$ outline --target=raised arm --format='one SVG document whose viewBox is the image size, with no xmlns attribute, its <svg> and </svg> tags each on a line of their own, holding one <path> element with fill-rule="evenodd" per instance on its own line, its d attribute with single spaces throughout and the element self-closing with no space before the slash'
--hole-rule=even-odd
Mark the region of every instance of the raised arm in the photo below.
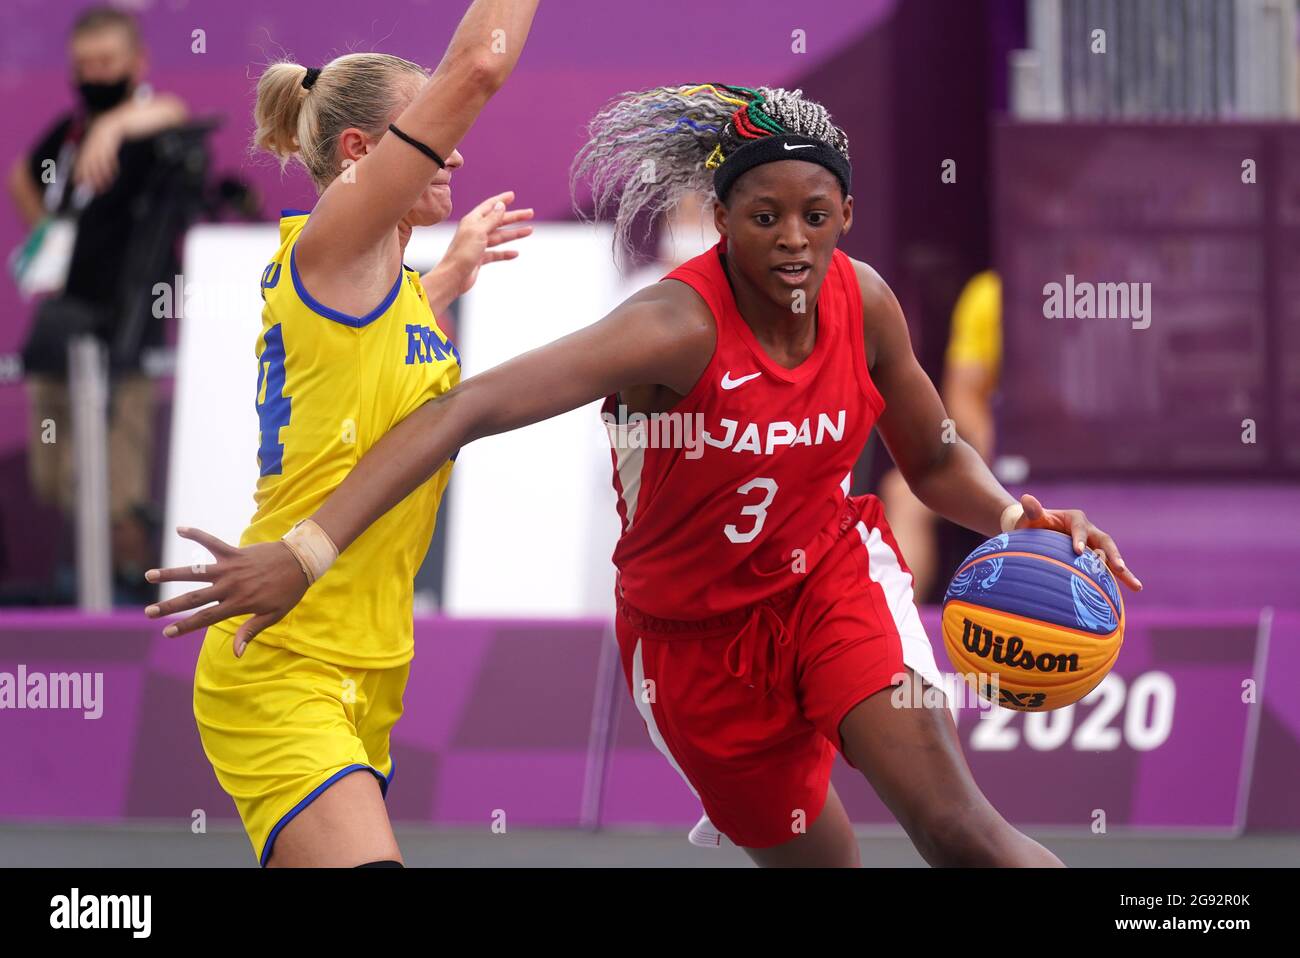
<svg viewBox="0 0 1300 958">
<path fill-rule="evenodd" d="M 660 384 L 682 395 L 690 391 L 712 357 L 716 334 L 709 310 L 693 291 L 676 281 L 664 281 L 636 294 L 599 322 L 467 380 L 443 396 L 421 407 L 392 429 L 368 451 L 311 518 L 342 552 L 370 525 L 435 473 L 460 448 L 471 441 L 547 419 L 635 385 Z M 150 570 L 148 581 L 205 581 L 211 585 L 150 607 L 146 614 L 154 617 L 218 603 L 164 629 L 166 635 L 180 635 L 244 613 L 255 613 L 235 635 L 237 655 L 252 635 L 283 617 L 305 593 L 309 584 L 295 557 L 281 541 L 234 548 L 199 530 L 182 528 L 179 533 L 210 549 L 218 561 L 205 567 Z"/>
<path fill-rule="evenodd" d="M 869 266 L 855 262 L 862 294 L 867 358 L 873 381 L 887 403 L 879 424 L 881 436 L 913 493 L 930 509 L 952 521 L 989 537 L 1001 533 L 1004 515 L 1017 528 L 1050 528 L 1071 536 L 1078 554 L 1089 548 L 1101 550 L 1109 564 L 1130 588 L 1141 589 L 1141 583 L 1127 568 L 1112 538 L 1090 522 L 1081 510 L 1046 510 L 1032 495 L 1023 495 L 1019 502 L 1000 484 L 978 453 L 950 427 L 949 418 L 936 389 L 915 358 L 903 312 L 886 283 Z M 1017 504 L 1024 512 L 1015 516 Z"/>
<path fill-rule="evenodd" d="M 461 21 L 439 66 L 394 123 L 406 135 L 424 144 L 445 159 L 454 151 L 491 98 L 503 85 L 516 66 L 540 0 L 475 0 Z M 359 159 L 348 177 L 338 177 L 324 190 L 299 243 L 300 255 L 309 256 L 318 271 L 350 263 L 386 239 L 429 183 L 434 161 L 393 135 L 382 136 L 373 151 Z"/>
</svg>

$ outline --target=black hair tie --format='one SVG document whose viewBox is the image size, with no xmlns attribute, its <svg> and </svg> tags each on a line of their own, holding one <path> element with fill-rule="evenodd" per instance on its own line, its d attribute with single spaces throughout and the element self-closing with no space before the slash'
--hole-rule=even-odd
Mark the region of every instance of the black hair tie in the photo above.
<svg viewBox="0 0 1300 958">
<path fill-rule="evenodd" d="M 389 123 L 388 129 L 405 142 L 409 144 L 430 158 L 441 168 L 445 168 L 445 162 L 437 153 L 425 144 L 407 135 L 393 124 Z"/>
<path fill-rule="evenodd" d="M 316 82 L 322 71 L 321 68 L 307 68 L 306 73 L 301 82 L 302 87 L 309 91 Z"/>
</svg>

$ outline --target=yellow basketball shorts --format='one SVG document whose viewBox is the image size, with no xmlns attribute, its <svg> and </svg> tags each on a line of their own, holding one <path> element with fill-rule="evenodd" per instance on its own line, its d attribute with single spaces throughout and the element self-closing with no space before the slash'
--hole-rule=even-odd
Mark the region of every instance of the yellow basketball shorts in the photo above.
<svg viewBox="0 0 1300 958">
<path fill-rule="evenodd" d="M 234 656 L 231 633 L 209 627 L 196 666 L 193 705 L 203 748 L 223 789 L 232 797 L 259 863 L 264 866 L 270 858 L 278 832 L 330 786 L 348 774 L 365 770 L 375 775 L 385 796 L 394 771 L 389 734 L 400 716 L 410 663 L 383 670 L 353 669 L 253 641 L 240 659 Z"/>
</svg>

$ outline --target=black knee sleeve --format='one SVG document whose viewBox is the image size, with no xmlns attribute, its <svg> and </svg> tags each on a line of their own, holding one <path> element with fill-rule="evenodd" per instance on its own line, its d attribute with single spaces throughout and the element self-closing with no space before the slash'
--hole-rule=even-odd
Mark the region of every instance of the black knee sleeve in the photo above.
<svg viewBox="0 0 1300 958">
<path fill-rule="evenodd" d="M 356 866 L 358 868 L 403 868 L 403 863 L 393 860 L 381 860 L 369 862 Z"/>
</svg>

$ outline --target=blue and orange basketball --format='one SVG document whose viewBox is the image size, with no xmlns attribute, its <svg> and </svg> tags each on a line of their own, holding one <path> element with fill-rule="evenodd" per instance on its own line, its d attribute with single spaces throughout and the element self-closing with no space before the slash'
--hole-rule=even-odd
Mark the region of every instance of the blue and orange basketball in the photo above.
<svg viewBox="0 0 1300 958">
<path fill-rule="evenodd" d="M 1013 710 L 1032 711 L 1054 710 L 1078 701 L 1099 684 L 1115 663 L 1123 641 L 1124 609 L 1117 582 L 1099 556 L 1090 550 L 1076 555 L 1070 536 L 1049 530 L 1023 529 L 996 536 L 975 549 L 960 565 L 946 592 L 941 619 L 945 645 L 955 671 L 969 677 L 983 698 Z"/>
</svg>

